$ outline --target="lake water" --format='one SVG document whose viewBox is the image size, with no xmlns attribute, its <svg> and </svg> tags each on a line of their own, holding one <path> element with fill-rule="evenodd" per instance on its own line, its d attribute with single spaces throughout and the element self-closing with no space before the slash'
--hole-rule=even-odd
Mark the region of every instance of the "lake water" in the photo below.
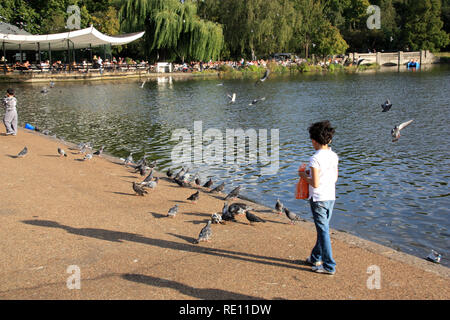
<svg viewBox="0 0 450 320">
<path fill-rule="evenodd" d="M 59 83 L 45 95 L 39 92 L 45 84 L 13 84 L 17 91 L 20 124 L 27 122 L 49 130 L 70 142 L 92 141 L 96 147 L 104 144 L 108 153 L 122 158 L 134 151 L 134 158 L 139 159 L 145 154 L 150 159 L 159 159 L 158 170 L 164 171 L 171 166 L 171 152 L 178 142 L 170 140 L 175 129 L 185 128 L 193 133 L 194 121 L 202 121 L 203 131 L 214 127 L 225 134 L 226 129 L 268 129 L 279 129 L 280 153 L 280 168 L 275 175 L 261 175 L 261 164 L 238 165 L 234 164 L 202 165 L 193 167 L 192 172 L 198 172 L 204 182 L 211 175 L 216 183 L 226 181 L 225 193 L 238 185 L 242 185 L 242 195 L 272 208 L 279 197 L 286 206 L 306 219 L 312 220 L 308 202 L 293 199 L 298 167 L 314 153 L 307 129 L 312 122 L 328 119 L 337 130 L 331 147 L 340 157 L 336 204 L 330 227 L 424 258 L 433 249 L 443 254 L 442 264 L 449 266 L 450 247 L 449 194 L 449 147 L 448 143 L 450 111 L 450 69 L 446 66 L 439 66 L 430 71 L 311 75 L 278 78 L 272 77 L 257 87 L 254 80 L 220 80 L 215 78 L 207 80 L 149 80 L 142 89 L 139 80 L 75 83 Z M 400 140 L 394 144 L 391 140 L 390 131 L 395 125 L 414 118 L 413 123 L 403 130 Z M 388 98 L 394 103 L 391 111 L 382 114 L 380 106 Z M 229 104 L 226 93 L 237 93 L 235 104 Z M 249 101 L 263 97 L 267 98 L 250 107 Z M 8 84 L 0 84 L 3 93 Z"/>
</svg>

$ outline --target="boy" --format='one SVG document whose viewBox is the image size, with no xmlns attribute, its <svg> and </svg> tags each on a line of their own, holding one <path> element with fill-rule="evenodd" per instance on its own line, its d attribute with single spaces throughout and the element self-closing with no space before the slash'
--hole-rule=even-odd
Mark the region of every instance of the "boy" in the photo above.
<svg viewBox="0 0 450 320">
<path fill-rule="evenodd" d="M 305 179 L 309 185 L 310 205 L 317 232 L 317 240 L 310 256 L 305 261 L 312 266 L 312 271 L 317 273 L 334 275 L 336 263 L 333 259 L 332 254 L 331 242 L 329 232 L 329 222 L 331 218 L 335 200 L 335 185 L 338 175 L 338 157 L 327 144 L 331 143 L 333 135 L 335 131 L 328 120 L 312 124 L 309 128 L 310 137 L 316 153 L 310 158 L 309 163 L 310 172 L 299 172 L 299 176 Z"/>
<path fill-rule="evenodd" d="M 17 128 L 18 118 L 16 106 L 17 100 L 14 95 L 15 95 L 14 89 L 8 88 L 6 95 L 3 99 L 3 104 L 5 108 L 5 114 L 3 120 L 4 124 L 6 128 L 6 135 L 10 135 L 17 136 Z"/>
</svg>

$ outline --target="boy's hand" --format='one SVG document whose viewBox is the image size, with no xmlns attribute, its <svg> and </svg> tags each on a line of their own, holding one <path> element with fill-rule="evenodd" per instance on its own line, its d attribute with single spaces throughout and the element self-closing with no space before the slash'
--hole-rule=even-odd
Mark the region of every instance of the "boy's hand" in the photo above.
<svg viewBox="0 0 450 320">
<path fill-rule="evenodd" d="M 298 172 L 300 177 L 305 179 L 309 177 L 308 176 L 306 172 L 298 171 L 300 172 Z"/>
</svg>

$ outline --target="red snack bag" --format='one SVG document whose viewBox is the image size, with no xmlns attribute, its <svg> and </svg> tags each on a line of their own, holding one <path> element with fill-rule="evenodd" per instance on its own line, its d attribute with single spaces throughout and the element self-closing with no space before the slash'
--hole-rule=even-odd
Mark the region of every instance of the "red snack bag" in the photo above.
<svg viewBox="0 0 450 320">
<path fill-rule="evenodd" d="M 306 179 L 300 178 L 296 186 L 296 193 L 295 195 L 296 199 L 308 199 L 309 197 L 309 187 L 307 182 Z M 306 164 L 302 164 L 299 168 L 299 172 L 304 172 L 306 168 Z"/>
</svg>

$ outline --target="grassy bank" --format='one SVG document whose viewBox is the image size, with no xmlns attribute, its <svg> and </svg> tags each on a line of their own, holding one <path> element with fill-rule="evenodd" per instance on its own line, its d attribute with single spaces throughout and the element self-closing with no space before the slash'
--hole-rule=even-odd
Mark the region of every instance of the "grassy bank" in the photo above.
<svg viewBox="0 0 450 320">
<path fill-rule="evenodd" d="M 326 72 L 331 73 L 342 72 L 346 72 L 350 73 L 368 70 L 375 70 L 380 68 L 380 66 L 376 64 L 372 64 L 362 65 L 358 67 L 354 66 L 343 66 L 339 64 L 332 64 L 323 66 L 304 63 L 298 65 L 286 66 L 279 65 L 275 63 L 268 63 L 267 68 L 271 71 L 271 75 L 277 75 L 281 76 L 285 75 L 302 74 L 313 74 Z M 250 78 L 256 79 L 262 77 L 266 69 L 265 67 L 252 65 L 241 69 L 236 69 L 227 65 L 221 65 L 218 71 L 214 70 L 205 70 L 201 72 L 194 72 L 195 75 L 206 75 L 219 73 L 220 77 L 233 79 Z"/>
</svg>

